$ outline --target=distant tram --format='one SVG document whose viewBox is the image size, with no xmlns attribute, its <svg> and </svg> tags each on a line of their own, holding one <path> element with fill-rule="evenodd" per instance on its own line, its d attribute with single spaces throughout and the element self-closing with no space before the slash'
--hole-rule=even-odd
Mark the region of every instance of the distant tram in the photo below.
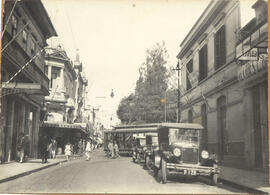
<svg viewBox="0 0 270 195">
<path fill-rule="evenodd" d="M 118 145 L 119 149 L 119 154 L 122 155 L 127 155 L 131 156 L 133 152 L 133 149 L 136 145 L 136 136 L 144 136 L 148 133 L 157 133 L 156 124 L 149 124 L 145 125 L 123 125 L 114 127 L 114 129 L 104 131 L 104 151 L 108 152 L 109 150 L 108 145 L 111 141 L 113 143 L 115 140 Z"/>
</svg>

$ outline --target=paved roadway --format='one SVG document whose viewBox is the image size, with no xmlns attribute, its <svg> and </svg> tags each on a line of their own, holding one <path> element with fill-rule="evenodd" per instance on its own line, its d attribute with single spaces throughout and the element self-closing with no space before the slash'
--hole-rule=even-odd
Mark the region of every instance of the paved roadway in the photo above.
<svg viewBox="0 0 270 195">
<path fill-rule="evenodd" d="M 231 193 L 241 193 L 241 191 L 228 187 L 222 187 L 212 186 L 200 181 L 194 180 L 182 180 L 178 178 L 171 178 L 167 184 L 158 183 L 153 176 L 153 172 L 144 170 L 141 165 L 133 163 L 130 157 L 122 157 L 115 159 L 109 159 L 105 157 L 102 149 L 94 152 L 91 161 L 87 161 L 83 158 L 78 159 L 37 172 L 11 181 L 0 184 L 0 193 L 51 193 L 55 192 L 62 193 L 68 192 L 79 193 L 179 193 L 220 193 L 224 194 Z"/>
</svg>

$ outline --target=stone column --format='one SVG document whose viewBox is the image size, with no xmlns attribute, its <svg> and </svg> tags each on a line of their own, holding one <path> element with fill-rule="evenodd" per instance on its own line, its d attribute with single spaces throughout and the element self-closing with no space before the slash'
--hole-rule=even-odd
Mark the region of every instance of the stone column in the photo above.
<svg viewBox="0 0 270 195">
<path fill-rule="evenodd" d="M 52 66 L 50 65 L 48 65 L 48 72 L 49 86 L 49 90 L 51 87 L 51 74 Z"/>
<path fill-rule="evenodd" d="M 61 67 L 60 69 L 59 88 L 61 91 L 61 96 L 64 97 L 65 91 L 67 90 L 65 90 L 64 75 L 64 67 Z"/>
<path fill-rule="evenodd" d="M 12 139 L 14 127 L 14 112 L 15 102 L 16 101 L 12 100 L 7 102 L 9 103 L 7 104 L 11 104 L 7 107 L 11 110 L 8 110 L 8 114 L 7 129 L 7 135 L 5 136 L 8 136 L 6 146 L 7 144 L 6 148 L 7 160 L 9 162 L 11 161 L 12 145 Z"/>
<path fill-rule="evenodd" d="M 38 158 L 38 154 L 39 150 L 38 152 L 39 146 L 38 148 L 39 136 L 39 132 L 40 128 L 39 130 L 40 114 L 40 108 L 39 108 L 33 112 L 33 120 L 32 125 L 33 123 L 32 132 L 32 138 L 31 153 L 32 157 L 37 158 Z"/>
</svg>

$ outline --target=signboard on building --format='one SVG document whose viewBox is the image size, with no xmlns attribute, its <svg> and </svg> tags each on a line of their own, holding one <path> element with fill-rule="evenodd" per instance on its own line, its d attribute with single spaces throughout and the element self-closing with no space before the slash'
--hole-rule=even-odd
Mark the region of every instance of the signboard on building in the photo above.
<svg viewBox="0 0 270 195">
<path fill-rule="evenodd" d="M 251 50 L 244 54 L 240 57 L 239 56 L 239 60 L 255 61 L 259 60 L 258 59 L 258 48 L 252 48 Z"/>
<path fill-rule="evenodd" d="M 240 42 L 236 47 L 236 59 L 238 59 L 244 55 L 248 52 L 252 50 L 256 47 L 260 48 L 267 47 L 268 29 L 268 23 L 265 23 L 259 28 L 255 31 L 249 36 Z"/>
<path fill-rule="evenodd" d="M 267 69 L 268 63 L 268 58 L 267 54 L 261 54 L 258 61 L 250 61 L 240 67 L 238 71 L 238 80 L 240 81 L 246 79 L 251 76 L 257 74 L 257 73 L 263 71 L 261 70 Z"/>
</svg>

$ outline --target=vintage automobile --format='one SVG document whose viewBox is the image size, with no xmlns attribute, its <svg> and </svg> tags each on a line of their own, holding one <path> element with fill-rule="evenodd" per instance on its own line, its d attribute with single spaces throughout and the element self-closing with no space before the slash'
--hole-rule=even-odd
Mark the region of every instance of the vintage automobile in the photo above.
<svg viewBox="0 0 270 195">
<path fill-rule="evenodd" d="M 140 163 L 144 160 L 144 155 L 143 151 L 146 147 L 146 137 L 142 135 L 134 137 L 135 138 L 134 141 L 133 153 L 132 158 L 133 162 Z"/>
<path fill-rule="evenodd" d="M 207 176 L 211 178 L 212 184 L 217 184 L 218 176 L 220 170 L 218 166 L 214 153 L 210 155 L 208 151 L 202 149 L 201 140 L 202 136 L 201 135 L 203 129 L 204 129 L 201 125 L 197 124 L 185 123 L 161 123 L 157 129 L 158 133 L 158 137 L 159 149 L 156 151 L 154 151 L 154 175 L 162 181 L 162 183 L 166 183 L 168 175 L 173 174 L 178 174 L 186 176 Z"/>
<path fill-rule="evenodd" d="M 158 140 L 157 133 L 147 133 L 146 136 L 146 146 L 147 147 L 143 148 L 144 158 L 144 165 L 145 169 L 149 169 L 148 170 L 152 168 L 154 164 L 153 163 L 153 155 L 155 150 L 158 149 Z"/>
</svg>

